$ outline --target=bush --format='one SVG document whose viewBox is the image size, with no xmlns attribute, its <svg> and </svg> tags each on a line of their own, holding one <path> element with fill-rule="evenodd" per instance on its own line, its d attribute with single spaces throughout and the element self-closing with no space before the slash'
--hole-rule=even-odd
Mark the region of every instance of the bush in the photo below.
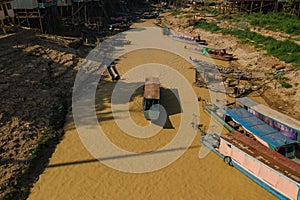
<svg viewBox="0 0 300 200">
<path fill-rule="evenodd" d="M 197 23 L 195 27 L 197 28 L 201 28 L 208 31 L 215 32 L 219 31 L 220 29 L 220 27 L 216 24 L 218 23 L 214 22 L 209 23 L 205 21 L 201 21 Z"/>
<path fill-rule="evenodd" d="M 281 83 L 282 87 L 287 88 L 292 88 L 292 85 L 284 81 L 282 82 Z"/>
<path fill-rule="evenodd" d="M 176 16 L 182 13 L 182 10 L 177 10 L 171 13 L 172 16 Z"/>
</svg>

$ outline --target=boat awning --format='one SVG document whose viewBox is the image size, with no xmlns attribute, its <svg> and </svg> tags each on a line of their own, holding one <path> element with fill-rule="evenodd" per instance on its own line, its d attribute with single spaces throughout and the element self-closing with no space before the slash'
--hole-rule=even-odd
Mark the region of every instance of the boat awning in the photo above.
<svg viewBox="0 0 300 200">
<path fill-rule="evenodd" d="M 300 121 L 297 120 L 284 114 L 270 108 L 262 104 L 258 103 L 247 97 L 242 97 L 244 98 L 239 98 L 235 101 L 250 108 L 256 112 L 257 112 L 272 119 L 289 127 L 299 132 L 300 130 Z"/>
<path fill-rule="evenodd" d="M 243 108 L 235 108 L 237 109 L 232 109 L 226 110 L 226 115 L 230 116 L 235 122 L 239 124 L 243 127 L 248 131 L 274 147 L 274 148 L 282 146 L 286 146 L 286 145 L 295 143 L 296 142 L 292 140 L 283 135 L 279 132 L 261 120 L 254 116 L 246 110 Z"/>
<path fill-rule="evenodd" d="M 251 99 L 247 97 L 242 97 L 244 98 L 238 98 L 237 97 L 236 102 L 246 106 L 249 107 L 251 107 L 259 104 L 259 103 L 254 101 Z"/>
</svg>

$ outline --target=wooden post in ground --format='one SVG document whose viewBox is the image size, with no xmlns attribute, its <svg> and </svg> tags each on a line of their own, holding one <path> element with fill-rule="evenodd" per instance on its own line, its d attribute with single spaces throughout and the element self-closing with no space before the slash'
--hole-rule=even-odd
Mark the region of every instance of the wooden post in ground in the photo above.
<svg viewBox="0 0 300 200">
<path fill-rule="evenodd" d="M 40 10 L 38 7 L 38 11 L 39 19 L 40 27 L 42 34 L 44 32 L 43 28 L 42 19 L 40 12 Z"/>
<path fill-rule="evenodd" d="M 30 27 L 29 17 L 28 14 L 28 10 L 26 8 L 26 18 L 29 29 Z"/>
<path fill-rule="evenodd" d="M 239 10 L 241 13 L 242 10 L 243 2 L 242 0 L 240 6 Z"/>
<path fill-rule="evenodd" d="M 4 26 L 4 22 L 1 18 L 1 26 L 4 33 L 5 35 L 6 33 L 6 31 Z"/>
<path fill-rule="evenodd" d="M 278 1 L 275 1 L 274 11 L 278 12 Z"/>
<path fill-rule="evenodd" d="M 80 3 L 78 1 L 78 18 L 80 21 Z"/>
<path fill-rule="evenodd" d="M 88 23 L 87 16 L 87 6 L 85 1 L 84 4 L 84 13 L 85 23 Z"/>
<path fill-rule="evenodd" d="M 20 25 L 20 18 L 18 16 L 18 12 L 16 12 L 16 16 L 18 23 L 19 27 Z"/>
<path fill-rule="evenodd" d="M 261 0 L 260 11 L 261 13 L 262 11 L 263 5 L 263 1 Z"/>
</svg>

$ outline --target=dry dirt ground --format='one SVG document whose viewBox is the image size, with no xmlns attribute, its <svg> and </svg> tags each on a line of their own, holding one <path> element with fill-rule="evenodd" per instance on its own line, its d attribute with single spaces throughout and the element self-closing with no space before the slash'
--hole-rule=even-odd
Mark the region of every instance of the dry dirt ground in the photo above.
<svg viewBox="0 0 300 200">
<path fill-rule="evenodd" d="M 264 51 L 259 51 L 252 46 L 245 44 L 240 44 L 236 38 L 229 35 L 223 35 L 220 33 L 212 33 L 199 28 L 195 29 L 194 27 L 188 25 L 188 20 L 193 19 L 190 17 L 185 17 L 179 16 L 175 17 L 167 14 L 162 20 L 162 24 L 174 30 L 194 36 L 200 34 L 202 39 L 206 39 L 209 45 L 219 47 L 225 48 L 238 57 L 239 60 L 231 61 L 230 66 L 234 68 L 249 71 L 260 76 L 265 76 L 264 80 L 259 84 L 263 85 L 263 89 L 257 93 L 251 95 L 261 95 L 272 108 L 289 115 L 299 120 L 300 118 L 300 112 L 298 108 L 300 107 L 300 72 L 299 68 L 294 68 L 289 64 L 282 61 L 272 56 L 266 56 Z M 283 68 L 284 73 L 281 76 L 286 78 L 287 82 L 292 85 L 292 88 L 285 88 L 271 75 L 279 68 Z M 271 31 L 261 30 L 260 34 L 271 36 L 277 39 L 283 39 L 278 37 L 278 35 L 284 35 L 284 33 L 273 32 Z M 255 32 L 259 32 L 257 28 Z M 208 18 L 206 19 L 210 20 L 212 19 Z"/>
<path fill-rule="evenodd" d="M 66 99 L 70 100 L 72 88 L 77 66 L 79 66 L 83 56 L 82 51 L 73 49 L 68 47 L 68 41 L 55 39 L 54 37 L 45 35 L 42 36 L 32 31 L 25 30 L 14 34 L 8 35 L 0 39 L 0 120 L 0 198 L 8 186 L 16 185 L 17 176 L 20 172 L 24 164 L 35 148 L 38 141 L 48 125 L 53 106 L 62 99 Z"/>
</svg>

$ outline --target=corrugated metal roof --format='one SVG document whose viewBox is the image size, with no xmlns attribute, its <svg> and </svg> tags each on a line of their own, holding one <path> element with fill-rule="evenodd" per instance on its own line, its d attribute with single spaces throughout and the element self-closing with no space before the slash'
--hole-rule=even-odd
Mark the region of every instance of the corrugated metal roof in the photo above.
<svg viewBox="0 0 300 200">
<path fill-rule="evenodd" d="M 244 98 L 237 98 L 236 101 L 237 102 L 242 104 L 248 107 L 251 107 L 255 105 L 258 105 L 259 103 L 254 101 L 251 99 L 247 97 L 242 97 Z"/>
<path fill-rule="evenodd" d="M 285 125 L 298 131 L 300 131 L 300 121 L 297 120 L 284 114 L 270 108 L 262 104 L 258 103 L 247 97 L 242 98 L 236 99 L 236 102 L 238 102 L 250 108 L 259 113 L 272 119 Z"/>
<path fill-rule="evenodd" d="M 231 117 L 234 121 L 244 127 L 246 130 L 255 135 L 274 147 L 278 147 L 287 145 L 295 143 L 296 142 L 292 140 L 283 135 L 279 132 L 261 120 L 251 114 L 246 110 L 243 108 L 238 108 L 234 109 L 226 110 L 226 114 Z"/>
<path fill-rule="evenodd" d="M 33 9 L 38 7 L 38 1 L 36 0 L 13 0 L 12 3 L 13 10 L 14 9 Z"/>
</svg>

